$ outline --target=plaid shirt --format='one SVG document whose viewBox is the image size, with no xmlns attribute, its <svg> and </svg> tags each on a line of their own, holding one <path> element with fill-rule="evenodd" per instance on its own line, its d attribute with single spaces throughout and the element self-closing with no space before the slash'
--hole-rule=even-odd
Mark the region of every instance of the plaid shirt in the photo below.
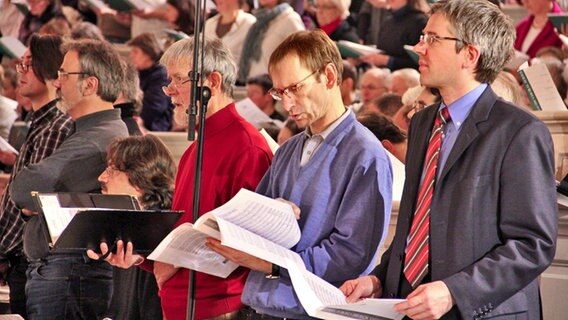
<svg viewBox="0 0 568 320">
<path fill-rule="evenodd" d="M 20 150 L 9 181 L 2 198 L 0 210 L 0 260 L 6 259 L 8 254 L 21 250 L 23 241 L 22 236 L 24 221 L 21 215 L 21 210 L 17 208 L 10 196 L 8 191 L 10 184 L 14 178 L 22 169 L 43 159 L 51 155 L 72 132 L 74 127 L 73 122 L 69 117 L 57 109 L 56 104 L 57 100 L 53 100 L 32 114 L 30 129 L 25 141 Z"/>
</svg>

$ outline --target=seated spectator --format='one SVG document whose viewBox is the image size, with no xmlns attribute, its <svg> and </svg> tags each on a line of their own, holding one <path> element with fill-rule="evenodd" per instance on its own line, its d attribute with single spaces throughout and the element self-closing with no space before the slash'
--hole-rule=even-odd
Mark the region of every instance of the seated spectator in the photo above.
<svg viewBox="0 0 568 320">
<path fill-rule="evenodd" d="M 389 91 L 391 74 L 388 69 L 375 68 L 371 68 L 364 73 L 361 78 L 360 83 L 360 105 L 356 107 L 356 112 L 364 109 L 364 105 L 372 102 L 372 100 L 381 96 Z"/>
<path fill-rule="evenodd" d="M 69 37 L 71 33 L 70 25 L 67 20 L 61 19 L 52 19 L 41 27 L 38 31 L 39 34 L 44 35 L 57 35 L 63 37 Z"/>
<path fill-rule="evenodd" d="M 155 34 L 160 41 L 165 40 L 166 36 L 164 30 L 165 28 L 169 28 L 182 31 L 187 34 L 193 34 L 193 29 L 194 5 L 192 1 L 180 0 L 168 0 L 164 2 L 156 0 L 151 0 L 146 2 L 158 4 L 156 7 L 132 11 L 131 30 L 131 37 L 134 38 L 143 33 L 151 32 Z"/>
<path fill-rule="evenodd" d="M 249 13 L 244 12 L 241 8 L 243 0 L 219 0 L 216 2 L 217 6 L 218 14 L 206 20 L 205 33 L 206 37 L 215 37 L 220 39 L 223 43 L 232 53 L 235 60 L 239 62 L 245 38 L 250 28 L 256 21 L 256 17 Z"/>
<path fill-rule="evenodd" d="M 393 122 L 400 128 L 405 131 L 408 131 L 410 120 L 415 113 L 436 102 L 440 101 L 439 93 L 435 90 L 430 89 L 422 86 L 419 86 L 408 89 L 402 97 L 403 106 L 399 109 L 393 117 Z"/>
<path fill-rule="evenodd" d="M 17 99 L 16 94 L 16 90 L 18 86 L 18 74 L 14 68 L 7 67 L 3 69 L 3 82 L 1 83 L 3 91 L 2 95 L 10 99 L 15 100 Z"/>
<path fill-rule="evenodd" d="M 297 122 L 290 118 L 285 121 L 284 125 L 285 126 L 281 128 L 279 133 L 277 137 L 277 142 L 280 146 L 281 145 L 289 139 L 299 133 L 305 130 L 305 128 L 299 127 Z"/>
<path fill-rule="evenodd" d="M 387 14 L 383 15 L 378 34 L 377 42 L 373 43 L 385 53 L 372 54 L 361 57 L 362 61 L 378 67 L 385 67 L 393 70 L 397 70 L 403 68 L 418 68 L 417 64 L 408 54 L 404 48 L 404 45 L 414 45 L 418 43 L 422 32 L 426 24 L 427 20 L 426 11 L 428 7 L 424 0 L 398 0 L 389 2 L 390 8 Z"/>
<path fill-rule="evenodd" d="M 275 101 L 269 91 L 273 86 L 271 78 L 268 74 L 264 74 L 259 76 L 253 77 L 248 79 L 246 87 L 247 93 L 247 97 L 251 99 L 262 111 L 272 119 L 283 121 L 287 118 L 275 109 Z"/>
<path fill-rule="evenodd" d="M 501 71 L 491 85 L 491 87 L 496 94 L 505 100 L 509 101 L 518 106 L 526 107 L 527 109 L 532 110 L 525 100 L 524 102 L 523 90 L 515 78 L 511 73 L 505 71 Z"/>
<path fill-rule="evenodd" d="M 62 5 L 60 0 L 29 0 L 28 2 L 30 6 L 28 14 L 25 17 L 19 29 L 18 39 L 27 46 L 30 37 L 33 33 L 38 32 L 41 27 L 53 19 L 67 21 L 62 10 Z"/>
<path fill-rule="evenodd" d="M 151 131 L 169 131 L 172 127 L 173 106 L 161 88 L 168 84 L 166 69 L 158 63 L 163 51 L 162 47 L 154 34 L 148 33 L 143 33 L 127 43 L 131 47 L 130 58 L 134 66 L 139 71 L 140 87 L 144 94 L 142 102 L 141 116 L 145 128 Z"/>
<path fill-rule="evenodd" d="M 124 71 L 124 81 L 122 85 L 122 90 L 112 106 L 116 109 L 120 109 L 121 113 L 121 119 L 126 125 L 130 136 L 143 135 L 137 120 L 141 104 L 141 99 L 142 93 L 140 89 L 140 83 L 137 71 L 133 65 L 122 59 L 121 61 Z"/>
<path fill-rule="evenodd" d="M 176 166 L 175 162 L 169 150 L 158 138 L 152 135 L 130 137 L 119 139 L 109 145 L 107 153 L 107 168 L 98 178 L 103 194 L 126 194 L 136 196 L 142 208 L 152 210 L 169 209 L 172 203 Z M 106 317 L 114 319 L 162 319 L 162 311 L 158 294 L 158 287 L 153 274 L 138 268 L 123 269 L 119 268 L 113 268 L 113 296 Z M 98 255 L 90 250 L 88 254 L 94 259 L 98 259 Z M 123 249 L 124 244 L 119 240 L 119 249 Z"/>
<path fill-rule="evenodd" d="M 562 10 L 555 0 L 524 0 L 523 5 L 530 14 L 519 22 L 516 27 L 516 37 L 514 47 L 517 50 L 526 53 L 531 58 L 535 57 L 538 50 L 544 47 L 551 46 L 560 48 L 562 43 L 553 25 L 548 18 L 548 13 L 562 13 Z"/>
<path fill-rule="evenodd" d="M 560 61 L 564 61 L 566 56 L 564 52 L 560 48 L 551 46 L 546 46 L 548 47 L 543 47 L 537 51 L 535 57 L 540 58 L 548 57 L 550 58 L 554 58 Z"/>
<path fill-rule="evenodd" d="M 340 85 L 341 94 L 344 105 L 348 107 L 357 102 L 358 100 L 356 92 L 357 82 L 357 71 L 353 65 L 344 59 L 343 63 L 342 82 Z"/>
<path fill-rule="evenodd" d="M 394 93 L 402 97 L 408 88 L 414 87 L 420 85 L 420 73 L 416 69 L 408 68 L 403 68 L 393 72 L 391 77 L 390 92 Z"/>
<path fill-rule="evenodd" d="M 260 0 L 259 2 L 262 8 L 255 13 L 257 19 L 256 23 L 252 25 L 245 39 L 239 65 L 238 83 L 245 85 L 247 78 L 268 73 L 268 59 L 277 46 L 289 35 L 300 30 L 304 30 L 304 25 L 299 15 L 288 3 L 283 0 Z"/>
<path fill-rule="evenodd" d="M 364 114 L 376 114 L 383 115 L 389 117 L 393 117 L 396 113 L 402 106 L 402 101 L 401 96 L 393 93 L 387 93 L 372 100 L 371 103 L 364 105 L 362 110 Z"/>
<path fill-rule="evenodd" d="M 319 27 L 334 41 L 345 40 L 357 43 L 359 42 L 359 38 L 356 29 L 350 25 L 346 19 L 349 15 L 349 7 L 351 3 L 351 0 L 316 0 L 315 9 L 316 7 L 316 19 Z"/>
<path fill-rule="evenodd" d="M 357 32 L 359 37 L 363 42 L 365 44 L 376 44 L 378 40 L 378 36 L 381 23 L 386 15 L 389 14 L 387 7 L 387 0 L 367 0 L 362 4 L 358 14 Z"/>
<path fill-rule="evenodd" d="M 407 148 L 407 135 L 387 117 L 383 115 L 371 114 L 366 114 L 358 117 L 358 121 L 371 131 L 381 143 L 385 149 L 395 156 L 399 160 L 403 163 L 405 163 L 406 152 Z"/>
<path fill-rule="evenodd" d="M 90 39 L 104 41 L 105 38 L 100 29 L 95 25 L 89 22 L 80 22 L 72 28 L 70 35 L 72 39 L 76 40 L 81 39 Z"/>
<path fill-rule="evenodd" d="M 11 0 L 4 0 L 0 5 L 0 34 L 3 36 L 7 36 L 18 37 L 20 25 L 24 19 L 23 13 L 13 4 Z"/>
</svg>

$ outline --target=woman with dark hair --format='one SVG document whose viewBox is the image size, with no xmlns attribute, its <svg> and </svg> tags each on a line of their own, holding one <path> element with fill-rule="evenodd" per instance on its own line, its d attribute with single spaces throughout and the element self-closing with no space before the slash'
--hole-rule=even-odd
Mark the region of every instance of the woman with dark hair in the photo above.
<svg viewBox="0 0 568 320">
<path fill-rule="evenodd" d="M 158 138 L 152 135 L 123 138 L 115 141 L 109 145 L 107 155 L 107 169 L 98 177 L 103 194 L 128 194 L 136 196 L 141 206 L 145 209 L 152 210 L 167 209 L 171 208 L 176 170 L 175 162 L 169 150 Z M 150 319 L 154 320 L 162 319 L 162 313 L 156 280 L 153 274 L 138 268 L 123 269 L 119 268 L 113 268 L 113 297 L 106 315 L 113 319 L 129 319 L 133 320 Z M 92 257 L 96 259 L 96 254 Z"/>
<path fill-rule="evenodd" d="M 131 40 L 127 45 L 131 47 L 130 60 L 139 73 L 140 83 L 140 87 L 144 94 L 142 102 L 141 116 L 145 128 L 151 131 L 169 131 L 172 126 L 173 107 L 169 99 L 163 92 L 162 87 L 168 84 L 166 69 L 161 65 L 158 62 L 163 52 L 162 46 L 154 34 L 150 33 L 143 33 Z"/>
<path fill-rule="evenodd" d="M 19 40 L 27 46 L 31 34 L 38 32 L 41 27 L 53 19 L 59 19 L 64 21 L 69 26 L 68 22 L 63 14 L 61 2 L 60 0 L 28 0 L 30 8 L 21 25 L 19 31 Z"/>
<path fill-rule="evenodd" d="M 383 51 L 383 53 L 366 55 L 361 58 L 362 61 L 378 67 L 385 67 L 394 70 L 405 68 L 417 68 L 417 65 L 404 49 L 404 45 L 414 45 L 419 42 L 420 36 L 428 18 L 425 13 L 428 9 L 427 3 L 423 0 L 386 0 L 389 8 L 382 18 L 376 41 L 377 48 Z"/>
</svg>

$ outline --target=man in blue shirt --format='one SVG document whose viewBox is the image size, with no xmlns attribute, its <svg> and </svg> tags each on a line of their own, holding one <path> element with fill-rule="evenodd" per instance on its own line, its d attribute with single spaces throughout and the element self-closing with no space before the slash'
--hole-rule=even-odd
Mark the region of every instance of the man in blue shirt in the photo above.
<svg viewBox="0 0 568 320">
<path fill-rule="evenodd" d="M 288 140 L 276 153 L 272 165 L 255 191 L 268 197 L 287 199 L 301 210 L 298 222 L 302 232 L 301 240 L 291 249 L 299 254 L 307 270 L 337 286 L 347 279 L 368 272 L 374 263 L 379 244 L 386 234 L 390 216 L 392 197 L 392 171 L 387 154 L 375 137 L 355 119 L 354 115 L 342 102 L 340 88 L 342 69 L 341 57 L 334 43 L 322 31 L 302 31 L 291 35 L 275 50 L 270 59 L 269 70 L 274 86 L 270 91 L 274 98 L 281 101 L 292 119 L 308 129 Z M 251 307 L 252 319 L 276 317 L 300 319 L 309 318 L 294 292 L 288 272 L 266 261 L 220 245 L 218 241 L 209 238 L 209 246 L 227 258 L 252 270 L 247 280 L 242 298 L 243 302 Z"/>
</svg>

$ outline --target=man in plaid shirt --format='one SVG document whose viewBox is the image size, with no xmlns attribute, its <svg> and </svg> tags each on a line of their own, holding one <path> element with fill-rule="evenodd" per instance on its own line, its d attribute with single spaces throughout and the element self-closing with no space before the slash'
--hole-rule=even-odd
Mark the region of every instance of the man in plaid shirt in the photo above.
<svg viewBox="0 0 568 320">
<path fill-rule="evenodd" d="M 21 62 L 17 66 L 17 70 L 20 75 L 19 89 L 21 95 L 30 99 L 33 110 L 29 132 L 16 160 L 8 185 L 2 199 L 0 210 L 0 269 L 2 282 L 7 281 L 10 287 L 10 305 L 12 313 L 17 313 L 26 318 L 25 288 L 27 263 L 22 251 L 22 232 L 24 224 L 21 213 L 12 200 L 7 189 L 14 178 L 24 168 L 39 161 L 48 156 L 69 136 L 73 129 L 73 122 L 70 117 L 57 109 L 56 89 L 53 85 L 53 81 L 57 79 L 57 71 L 63 60 L 63 54 L 60 48 L 62 40 L 59 36 L 40 36 L 34 35 L 31 39 L 29 48 L 24 55 Z"/>
</svg>

